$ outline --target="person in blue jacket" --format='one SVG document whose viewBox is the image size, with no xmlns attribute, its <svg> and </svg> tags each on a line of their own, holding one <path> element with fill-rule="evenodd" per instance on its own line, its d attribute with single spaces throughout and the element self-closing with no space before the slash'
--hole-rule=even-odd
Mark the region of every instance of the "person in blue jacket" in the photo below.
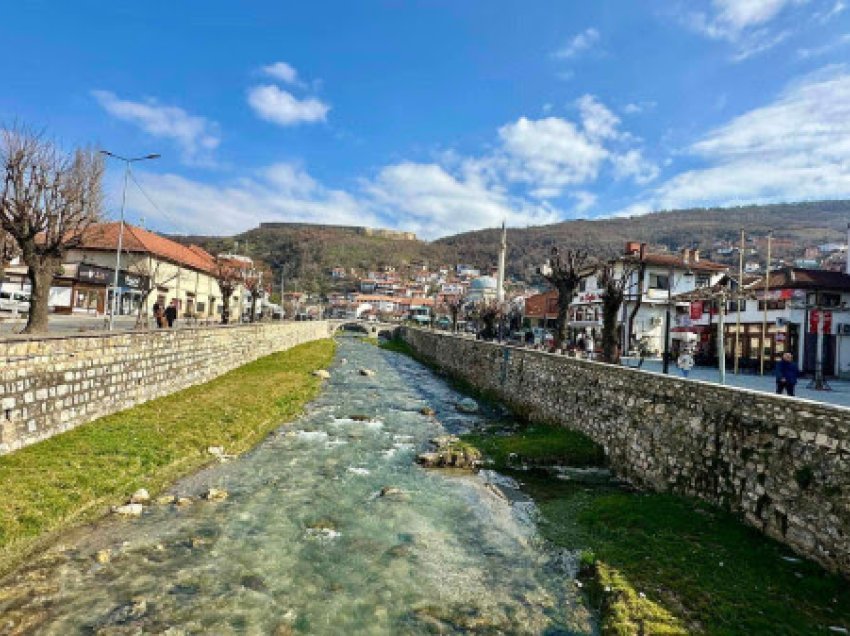
<svg viewBox="0 0 850 636">
<path fill-rule="evenodd" d="M 799 375 L 799 370 L 790 353 L 784 353 L 775 366 L 776 388 L 776 393 L 781 394 L 785 392 L 790 396 L 794 396 L 795 390 Z"/>
</svg>

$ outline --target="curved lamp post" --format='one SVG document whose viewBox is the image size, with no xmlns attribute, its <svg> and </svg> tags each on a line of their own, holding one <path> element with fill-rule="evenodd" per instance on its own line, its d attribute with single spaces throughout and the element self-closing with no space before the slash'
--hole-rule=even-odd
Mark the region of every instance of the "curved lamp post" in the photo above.
<svg viewBox="0 0 850 636">
<path fill-rule="evenodd" d="M 100 150 L 101 155 L 102 154 L 124 162 L 125 166 L 121 208 L 120 211 L 120 219 L 118 243 L 116 254 L 116 261 L 113 280 L 113 297 L 109 309 L 108 330 L 113 330 L 114 322 L 114 317 L 117 312 L 118 304 L 118 285 L 121 253 L 123 246 L 124 222 L 124 215 L 126 199 L 127 186 L 130 170 L 130 164 L 136 162 L 160 158 L 161 154 L 151 154 L 139 157 L 131 158 L 127 158 L 105 150 Z"/>
</svg>

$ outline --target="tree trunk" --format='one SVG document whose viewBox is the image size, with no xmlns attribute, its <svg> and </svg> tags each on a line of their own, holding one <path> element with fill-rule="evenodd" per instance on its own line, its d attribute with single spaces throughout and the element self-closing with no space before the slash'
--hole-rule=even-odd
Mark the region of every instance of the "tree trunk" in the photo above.
<svg viewBox="0 0 850 636">
<path fill-rule="evenodd" d="M 573 296 L 574 288 L 564 286 L 558 289 L 558 313 L 556 321 L 555 341 L 554 342 L 555 348 L 562 348 L 564 344 L 568 342 L 569 308 Z"/>
<path fill-rule="evenodd" d="M 229 296 L 225 296 L 223 299 L 223 306 L 221 318 L 221 324 L 225 325 L 229 324 L 230 312 L 230 303 Z"/>
<path fill-rule="evenodd" d="M 642 263 L 638 270 L 638 286 L 637 295 L 634 306 L 628 318 L 627 335 L 627 340 L 624 344 L 624 347 L 631 348 L 633 340 L 635 340 L 634 327 L 634 322 L 642 303 L 644 292 L 644 281 L 646 270 L 646 265 Z"/>
<path fill-rule="evenodd" d="M 612 364 L 619 364 L 617 328 L 617 319 L 622 303 L 622 299 L 614 300 L 607 300 L 603 299 L 603 316 L 602 339 L 603 360 Z"/>
<path fill-rule="evenodd" d="M 54 274 L 60 264 L 54 259 L 45 259 L 39 262 L 34 259 L 28 264 L 28 275 L 31 285 L 31 297 L 27 323 L 22 333 L 31 334 L 42 334 L 48 332 L 48 311 L 49 293 Z"/>
</svg>

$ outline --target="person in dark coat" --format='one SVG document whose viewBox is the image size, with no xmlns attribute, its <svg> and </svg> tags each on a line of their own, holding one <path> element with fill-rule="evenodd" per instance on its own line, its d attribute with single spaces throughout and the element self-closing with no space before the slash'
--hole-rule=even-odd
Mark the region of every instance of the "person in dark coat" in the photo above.
<svg viewBox="0 0 850 636">
<path fill-rule="evenodd" d="M 177 317 L 177 312 L 176 303 L 172 302 L 165 310 L 164 314 L 168 327 L 172 328 L 175 321 Z"/>
<path fill-rule="evenodd" d="M 153 306 L 153 316 L 154 316 L 157 328 L 162 328 L 164 325 L 164 318 L 162 306 L 157 301 Z"/>
<path fill-rule="evenodd" d="M 775 367 L 776 385 L 776 394 L 782 394 L 784 390 L 790 397 L 795 395 L 795 387 L 797 383 L 799 375 L 799 370 L 790 353 L 785 353 L 777 363 Z"/>
</svg>

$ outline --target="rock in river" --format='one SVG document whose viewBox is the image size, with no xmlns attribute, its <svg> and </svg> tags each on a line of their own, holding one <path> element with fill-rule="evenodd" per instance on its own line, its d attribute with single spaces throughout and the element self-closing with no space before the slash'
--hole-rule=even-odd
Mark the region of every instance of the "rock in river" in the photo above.
<svg viewBox="0 0 850 636">
<path fill-rule="evenodd" d="M 366 377 L 371 377 L 376 375 L 375 371 L 366 368 L 363 368 L 359 369 L 359 374 Z"/>
<path fill-rule="evenodd" d="M 131 504 L 146 504 L 150 503 L 151 499 L 149 492 L 144 488 L 140 488 L 131 496 L 130 501 Z"/>
<path fill-rule="evenodd" d="M 144 508 L 142 504 L 136 503 L 132 503 L 112 508 L 114 513 L 126 517 L 140 517 Z"/>
<path fill-rule="evenodd" d="M 456 403 L 456 408 L 459 412 L 469 414 L 477 413 L 479 409 L 479 406 L 477 402 L 471 398 L 465 398 Z"/>
<path fill-rule="evenodd" d="M 212 502 L 218 502 L 223 501 L 228 498 L 228 493 L 225 489 L 210 488 L 204 495 L 205 499 Z"/>
<path fill-rule="evenodd" d="M 319 378 L 324 379 L 328 379 L 332 376 L 330 374 L 327 370 L 321 369 L 317 370 L 315 370 L 312 375 Z"/>
</svg>

